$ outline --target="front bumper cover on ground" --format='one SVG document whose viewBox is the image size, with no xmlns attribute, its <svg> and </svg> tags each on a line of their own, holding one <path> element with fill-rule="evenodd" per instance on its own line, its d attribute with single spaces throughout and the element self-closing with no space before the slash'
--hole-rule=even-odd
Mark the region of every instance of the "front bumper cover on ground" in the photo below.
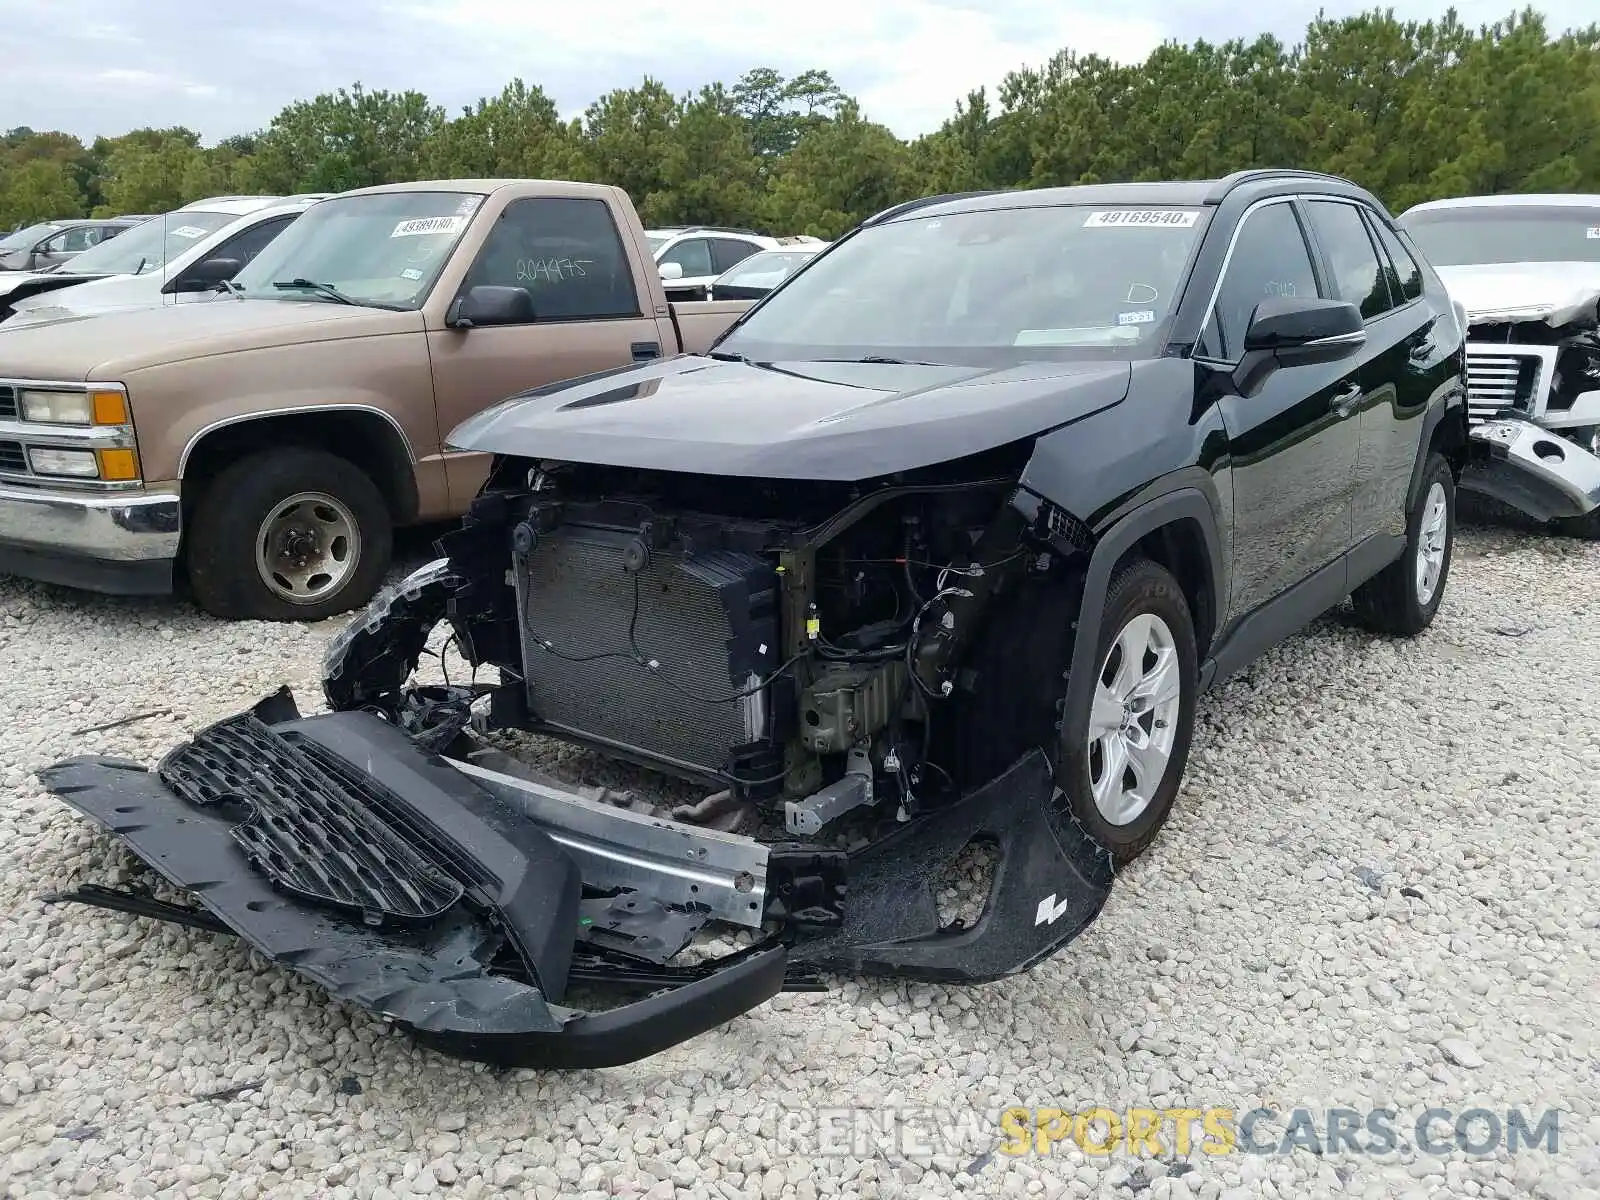
<svg viewBox="0 0 1600 1200">
<path fill-rule="evenodd" d="M 825 968 L 962 981 L 993 979 L 1027 968 L 1073 939 L 1101 910 L 1113 878 L 1108 856 L 1062 814 L 1043 752 L 1032 753 L 983 788 L 849 856 L 822 846 L 776 845 L 609 809 L 592 797 L 427 752 L 396 726 L 367 711 L 301 717 L 285 691 L 175 747 L 155 770 L 103 757 L 70 759 L 40 773 L 49 791 L 106 828 L 200 908 L 92 886 L 56 896 L 239 935 L 260 953 L 449 1054 L 508 1066 L 576 1068 L 633 1062 L 722 1024 L 785 990 L 819 990 Z M 976 837 L 993 841 L 999 859 L 986 910 L 971 928 L 941 928 L 932 887 L 937 870 Z M 754 945 L 710 962 L 675 967 L 671 962 L 701 925 L 714 920 L 757 934 Z M 577 1007 L 576 993 L 604 987 L 638 999 L 595 1010 Z"/>
</svg>

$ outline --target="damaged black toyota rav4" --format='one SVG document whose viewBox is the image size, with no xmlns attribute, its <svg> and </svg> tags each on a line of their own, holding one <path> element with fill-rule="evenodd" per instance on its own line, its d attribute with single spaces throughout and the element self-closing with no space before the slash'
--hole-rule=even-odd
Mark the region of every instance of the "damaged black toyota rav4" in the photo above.
<svg viewBox="0 0 1600 1200">
<path fill-rule="evenodd" d="M 1412 636 L 1433 620 L 1450 571 L 1456 476 L 1466 452 L 1462 327 L 1436 277 L 1374 198 L 1346 181 L 1304 173 L 1256 170 L 1222 180 L 936 197 L 889 209 L 828 249 L 745 315 L 712 350 L 544 387 L 509 399 L 454 431 L 453 446 L 494 455 L 490 481 L 437 560 L 385 594 L 329 648 L 324 689 L 332 712 L 303 718 L 286 691 L 176 747 L 156 769 L 81 758 L 47 770 L 50 788 L 114 832 L 199 905 L 93 886 L 68 897 L 225 931 L 443 1050 L 484 1060 L 561 1066 L 623 1063 L 707 1030 L 786 988 L 818 987 L 825 970 L 978 982 L 1029 968 L 1080 933 L 1102 908 L 1116 870 L 1149 846 L 1178 796 L 1200 692 L 1346 598 L 1374 631 Z M 655 812 L 542 776 L 507 753 L 523 730 L 597 749 L 699 785 L 698 801 Z M 965 923 L 939 911 L 933 880 L 976 841 L 996 864 L 981 912 Z M 450 633 L 472 677 L 418 684 L 417 663 L 435 629 Z M 714 955 L 708 931 L 742 933 L 740 949 Z"/>
</svg>

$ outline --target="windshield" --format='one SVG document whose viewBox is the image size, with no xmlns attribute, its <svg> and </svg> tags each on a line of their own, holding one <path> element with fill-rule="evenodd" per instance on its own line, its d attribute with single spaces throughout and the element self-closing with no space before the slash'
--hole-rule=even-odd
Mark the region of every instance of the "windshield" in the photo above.
<svg viewBox="0 0 1600 1200">
<path fill-rule="evenodd" d="M 1600 262 L 1600 207 L 1555 206 L 1533 207 L 1520 205 L 1501 207 L 1468 207 L 1427 211 L 1405 215 L 1399 222 L 1435 267 L 1505 263 L 1550 262 Z"/>
<path fill-rule="evenodd" d="M 650 251 L 653 256 L 659 252 L 671 239 L 670 235 L 651 234 L 647 235 Z"/>
<path fill-rule="evenodd" d="M 295 301 L 331 303 L 346 302 L 383 307 L 415 308 L 421 305 L 485 196 L 460 192 L 402 191 L 340 197 L 315 203 L 236 276 L 234 283 L 250 295 Z M 295 286 L 295 280 L 320 287 Z M 344 298 L 336 299 L 327 289 L 331 288 Z"/>
<path fill-rule="evenodd" d="M 715 281 L 717 285 L 774 288 L 803 264 L 815 256 L 816 251 L 763 251 L 746 258 L 731 268 Z"/>
<path fill-rule="evenodd" d="M 59 227 L 47 222 L 26 227 L 0 241 L 0 251 L 9 251 L 30 248 L 37 242 Z"/>
<path fill-rule="evenodd" d="M 1197 208 L 1138 209 L 1123 207 L 1056 206 L 982 211 L 942 216 L 911 216 L 861 230 L 774 292 L 715 348 L 764 362 L 881 357 L 936 363 L 996 365 L 1067 356 L 1130 357 L 1149 352 L 1174 309 L 1192 250 L 1204 229 L 1204 214 Z"/>
<path fill-rule="evenodd" d="M 185 210 L 168 214 L 129 228 L 114 238 L 85 251 L 68 262 L 63 270 L 68 273 L 113 275 L 142 274 L 161 271 L 168 259 L 181 255 L 215 230 L 238 219 L 237 215 L 210 211 Z"/>
</svg>

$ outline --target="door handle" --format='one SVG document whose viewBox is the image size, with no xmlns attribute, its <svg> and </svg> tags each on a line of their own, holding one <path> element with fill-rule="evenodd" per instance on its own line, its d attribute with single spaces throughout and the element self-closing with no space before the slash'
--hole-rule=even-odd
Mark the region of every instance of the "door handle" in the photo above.
<svg viewBox="0 0 1600 1200">
<path fill-rule="evenodd" d="M 1364 391 L 1359 383 L 1351 383 L 1336 394 L 1331 401 L 1330 408 L 1338 417 L 1343 418 L 1350 416 L 1364 395 Z"/>
<path fill-rule="evenodd" d="M 656 342 L 634 342 L 631 346 L 631 353 L 634 361 L 646 361 L 660 356 L 660 345 Z"/>
</svg>

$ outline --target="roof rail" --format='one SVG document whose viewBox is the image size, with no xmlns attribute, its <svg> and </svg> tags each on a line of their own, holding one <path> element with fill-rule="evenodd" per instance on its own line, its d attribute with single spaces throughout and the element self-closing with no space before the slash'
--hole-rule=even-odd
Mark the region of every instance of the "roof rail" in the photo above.
<svg viewBox="0 0 1600 1200">
<path fill-rule="evenodd" d="M 869 217 L 862 222 L 863 226 L 876 224 L 882 221 L 909 213 L 934 204 L 952 201 L 1000 194 L 1008 189 L 986 189 L 955 193 L 947 193 L 919 198 L 893 206 Z"/>
<path fill-rule="evenodd" d="M 734 227 L 696 224 L 681 227 L 681 232 L 703 232 L 743 234 L 753 236 L 766 236 L 755 230 L 742 227 Z"/>
<path fill-rule="evenodd" d="M 1335 182 L 1353 186 L 1359 186 L 1347 178 L 1327 173 L 1293 168 L 1252 168 L 1234 172 L 1216 181 L 1207 198 L 1207 202 L 1217 202 L 1234 189 L 1246 183 L 1278 179 L 1313 179 L 1325 182 Z"/>
</svg>

